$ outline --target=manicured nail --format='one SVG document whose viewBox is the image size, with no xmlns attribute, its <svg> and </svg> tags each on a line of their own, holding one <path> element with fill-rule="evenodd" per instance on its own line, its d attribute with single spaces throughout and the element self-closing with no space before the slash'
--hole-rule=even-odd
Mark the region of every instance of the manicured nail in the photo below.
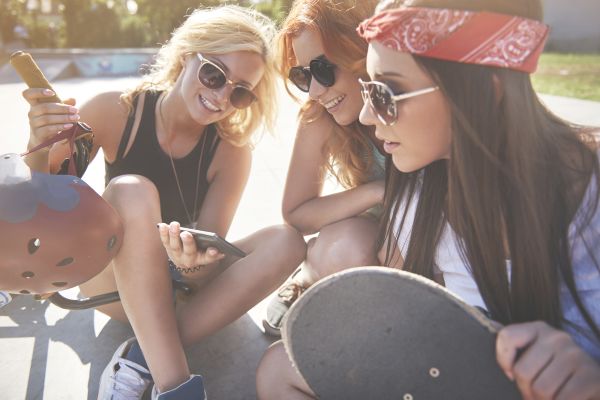
<svg viewBox="0 0 600 400">
<path fill-rule="evenodd" d="M 65 129 L 69 129 L 74 126 L 73 125 L 73 124 L 64 124 L 63 127 Z"/>
<path fill-rule="evenodd" d="M 43 94 L 47 96 L 53 96 L 55 94 L 52 90 L 48 89 L 44 89 Z"/>
</svg>

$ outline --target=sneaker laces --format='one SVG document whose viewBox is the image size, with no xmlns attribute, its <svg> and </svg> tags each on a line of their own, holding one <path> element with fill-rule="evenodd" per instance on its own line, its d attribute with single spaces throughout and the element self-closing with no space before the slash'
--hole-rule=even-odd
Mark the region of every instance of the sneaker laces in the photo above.
<svg viewBox="0 0 600 400">
<path fill-rule="evenodd" d="M 138 371 L 149 373 L 149 371 L 135 363 L 121 357 L 118 362 L 119 368 L 110 378 L 112 380 L 113 396 L 113 400 L 140 400 L 151 381 L 143 378 Z"/>
<path fill-rule="evenodd" d="M 290 281 L 287 285 L 284 286 L 279 290 L 278 295 L 283 301 L 290 305 L 307 289 L 294 281 Z"/>
</svg>

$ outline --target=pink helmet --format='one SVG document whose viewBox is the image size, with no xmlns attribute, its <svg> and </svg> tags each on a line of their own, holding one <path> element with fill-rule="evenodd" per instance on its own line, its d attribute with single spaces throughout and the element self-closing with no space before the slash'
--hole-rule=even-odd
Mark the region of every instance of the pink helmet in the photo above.
<svg viewBox="0 0 600 400">
<path fill-rule="evenodd" d="M 18 154 L 0 154 L 0 290 L 13 293 L 32 294 L 47 293 L 74 287 L 92 278 L 105 268 L 120 248 L 123 236 L 123 229 L 119 215 L 109 204 L 81 179 L 71 175 L 53 175 L 31 171 Z"/>
</svg>

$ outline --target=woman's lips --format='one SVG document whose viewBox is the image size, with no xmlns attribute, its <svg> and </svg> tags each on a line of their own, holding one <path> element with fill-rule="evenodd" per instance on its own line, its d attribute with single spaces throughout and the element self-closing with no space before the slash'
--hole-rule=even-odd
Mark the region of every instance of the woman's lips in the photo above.
<svg viewBox="0 0 600 400">
<path fill-rule="evenodd" d="M 395 142 L 384 141 L 383 147 L 385 152 L 388 153 L 392 153 L 396 148 L 400 146 L 400 144 L 401 143 Z"/>
</svg>

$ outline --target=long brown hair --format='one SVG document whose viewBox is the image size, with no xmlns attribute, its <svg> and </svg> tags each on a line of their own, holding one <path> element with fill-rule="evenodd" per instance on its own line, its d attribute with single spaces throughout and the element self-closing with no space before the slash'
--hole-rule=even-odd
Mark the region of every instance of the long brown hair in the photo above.
<svg viewBox="0 0 600 400">
<path fill-rule="evenodd" d="M 278 70 L 284 80 L 286 89 L 293 98 L 287 79 L 288 69 L 298 64 L 292 47 L 292 40 L 306 29 L 312 29 L 320 34 L 327 58 L 341 68 L 351 71 L 358 77 L 366 78 L 366 62 L 367 44 L 356 34 L 356 27 L 364 19 L 371 15 L 377 2 L 376 0 L 296 0 L 282 26 L 278 36 Z M 344 187 L 349 188 L 368 181 L 373 160 L 370 141 L 365 133 L 368 128 L 356 121 L 348 126 L 339 126 L 317 101 L 309 100 L 302 106 L 300 113 L 301 120 L 307 122 L 321 117 L 330 118 L 334 123 L 334 129 L 325 145 L 323 151 L 328 160 L 326 167 Z"/>
<path fill-rule="evenodd" d="M 429 277 L 433 276 L 435 250 L 444 227 L 448 221 L 460 238 L 462 258 L 469 267 L 485 302 L 493 318 L 503 323 L 543 320 L 556 328 L 562 325 L 558 283 L 563 280 L 590 328 L 600 339 L 600 331 L 577 294 L 571 263 L 568 230 L 591 179 L 600 183 L 596 141 L 590 129 L 569 124 L 552 114 L 540 101 L 533 88 L 528 74 L 510 70 L 415 57 L 416 62 L 437 82 L 451 107 L 452 141 L 449 160 L 436 161 L 418 172 L 403 173 L 389 165 L 384 206 L 385 212 L 379 237 L 379 247 L 388 238 L 387 263 L 397 242 L 394 233 L 394 223 L 404 224 L 404 215 L 399 215 L 400 199 L 411 199 L 420 179 L 421 189 L 404 268 Z M 411 0 L 409 6 L 439 7 L 481 11 L 501 12 L 541 20 L 541 6 L 538 0 L 503 1 Z M 598 205 L 598 190 L 586 216 L 588 223 Z M 506 265 L 506 258 L 511 259 L 511 277 L 509 282 Z"/>
</svg>

